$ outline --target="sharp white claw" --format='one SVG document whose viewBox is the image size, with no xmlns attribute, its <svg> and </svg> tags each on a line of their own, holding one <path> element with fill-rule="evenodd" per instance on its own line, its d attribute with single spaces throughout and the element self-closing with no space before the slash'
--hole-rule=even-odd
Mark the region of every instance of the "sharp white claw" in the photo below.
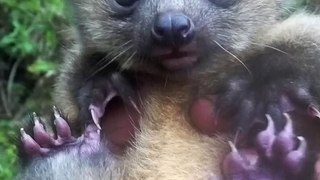
<svg viewBox="0 0 320 180">
<path fill-rule="evenodd" d="M 53 106 L 54 117 L 56 118 L 56 119 L 61 117 L 61 116 L 56 106 Z"/>
<path fill-rule="evenodd" d="M 102 129 L 100 125 L 100 119 L 103 115 L 105 111 L 105 109 L 108 103 L 116 96 L 117 96 L 117 92 L 113 90 L 109 94 L 102 103 L 101 106 L 96 106 L 92 104 L 90 104 L 89 109 L 90 112 L 95 125 L 96 125 L 99 130 L 101 130 Z"/>
<path fill-rule="evenodd" d="M 23 128 L 20 128 L 20 133 L 23 137 L 24 135 L 25 137 L 26 133 Z"/>
<path fill-rule="evenodd" d="M 100 117 L 98 117 L 98 116 L 94 109 L 91 108 L 90 111 L 91 111 L 91 115 L 95 125 L 97 126 L 100 131 L 102 129 L 100 125 Z"/>
<path fill-rule="evenodd" d="M 230 147 L 232 152 L 238 152 L 238 151 L 235 145 L 230 141 L 228 141 L 228 143 Z"/>
<path fill-rule="evenodd" d="M 286 119 L 287 122 L 286 123 L 283 131 L 290 132 L 290 134 L 293 134 L 293 129 L 292 120 L 289 114 L 288 113 L 284 113 L 284 115 Z"/>
<path fill-rule="evenodd" d="M 306 152 L 307 148 L 307 143 L 304 137 L 300 136 L 297 137 L 297 138 L 300 142 L 299 146 L 297 150 L 300 150 L 302 152 Z"/>
</svg>

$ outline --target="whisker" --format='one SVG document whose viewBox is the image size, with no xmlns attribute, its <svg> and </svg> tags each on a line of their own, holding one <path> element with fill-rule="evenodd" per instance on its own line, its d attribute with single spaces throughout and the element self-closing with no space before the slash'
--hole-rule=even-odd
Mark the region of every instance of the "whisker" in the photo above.
<svg viewBox="0 0 320 180">
<path fill-rule="evenodd" d="M 123 63 L 122 67 L 124 68 L 128 65 L 126 64 L 130 64 L 129 63 L 137 53 L 137 51 L 135 51 L 131 54 L 133 55 L 129 55 L 131 56 Z"/>
<path fill-rule="evenodd" d="M 269 48 L 277 51 L 282 53 L 286 55 L 290 55 L 290 54 L 282 50 L 275 47 L 269 45 L 256 43 L 252 42 L 248 42 L 254 45 L 256 45 Z"/>
<path fill-rule="evenodd" d="M 98 61 L 96 65 L 98 66 L 106 62 L 104 61 L 111 55 L 116 52 L 121 48 L 127 45 L 133 41 L 131 40 L 130 40 L 126 42 L 116 48 L 108 53 L 109 54 L 105 56 L 105 57 Z"/>
<path fill-rule="evenodd" d="M 282 50 L 272 46 L 264 44 L 261 44 L 253 42 L 248 42 L 254 45 L 256 45 L 269 48 L 277 51 L 287 55 L 291 55 L 290 54 Z M 217 36 L 228 38 L 230 38 L 230 36 L 225 35 L 221 34 L 217 34 Z"/>
<path fill-rule="evenodd" d="M 251 70 L 247 67 L 243 61 L 235 55 L 231 53 L 231 52 L 226 49 L 220 44 L 216 41 L 214 41 L 219 47 L 234 58 L 247 70 L 250 75 L 252 75 L 252 74 Z"/>
<path fill-rule="evenodd" d="M 104 68 L 108 66 L 115 61 L 122 55 L 132 48 L 134 46 L 130 46 L 126 49 L 125 49 L 117 55 L 111 59 L 108 63 L 103 66 Z"/>
<path fill-rule="evenodd" d="M 215 34 L 218 36 L 223 37 L 230 38 L 230 36 L 222 34 Z"/>
<path fill-rule="evenodd" d="M 112 63 L 115 61 L 121 56 L 132 48 L 134 47 L 132 46 L 130 46 L 126 49 L 125 49 L 117 55 L 104 65 L 103 65 L 93 72 L 89 77 L 90 78 L 95 75 L 99 72 L 107 67 Z"/>
</svg>

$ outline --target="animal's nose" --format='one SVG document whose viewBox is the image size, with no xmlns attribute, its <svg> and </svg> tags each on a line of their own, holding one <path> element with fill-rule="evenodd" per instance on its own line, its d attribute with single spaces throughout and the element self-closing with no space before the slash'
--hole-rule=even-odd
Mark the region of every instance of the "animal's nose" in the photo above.
<svg viewBox="0 0 320 180">
<path fill-rule="evenodd" d="M 194 24 L 190 18 L 184 14 L 179 12 L 166 12 L 158 14 L 154 22 L 154 25 L 151 31 L 153 39 L 155 40 L 156 44 L 164 46 L 170 46 L 179 47 L 188 44 L 193 38 L 195 34 L 194 25 Z"/>
</svg>

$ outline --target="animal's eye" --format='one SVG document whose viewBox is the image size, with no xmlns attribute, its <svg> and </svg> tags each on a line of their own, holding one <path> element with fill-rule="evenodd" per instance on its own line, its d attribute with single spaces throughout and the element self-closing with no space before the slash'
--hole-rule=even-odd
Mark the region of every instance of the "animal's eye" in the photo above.
<svg viewBox="0 0 320 180">
<path fill-rule="evenodd" d="M 114 10 L 116 16 L 126 16 L 133 12 L 133 11 L 138 3 L 136 3 L 140 0 L 106 0 L 112 3 L 110 3 L 112 9 Z"/>
<path fill-rule="evenodd" d="M 115 0 L 118 4 L 125 7 L 129 7 L 135 4 L 138 0 Z"/>
<path fill-rule="evenodd" d="M 208 0 L 210 1 L 216 5 L 223 8 L 226 8 L 233 5 L 237 0 Z"/>
</svg>

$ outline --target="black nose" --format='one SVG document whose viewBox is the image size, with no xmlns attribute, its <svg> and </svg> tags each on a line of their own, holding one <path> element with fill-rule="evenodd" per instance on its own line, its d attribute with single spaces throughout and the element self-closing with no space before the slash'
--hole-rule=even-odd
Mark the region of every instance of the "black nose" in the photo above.
<svg viewBox="0 0 320 180">
<path fill-rule="evenodd" d="M 179 47 L 188 44 L 193 38 L 195 33 L 194 29 L 194 25 L 191 19 L 182 13 L 174 12 L 166 12 L 164 13 L 160 13 L 156 18 L 151 32 L 153 38 L 158 45 Z"/>
</svg>

